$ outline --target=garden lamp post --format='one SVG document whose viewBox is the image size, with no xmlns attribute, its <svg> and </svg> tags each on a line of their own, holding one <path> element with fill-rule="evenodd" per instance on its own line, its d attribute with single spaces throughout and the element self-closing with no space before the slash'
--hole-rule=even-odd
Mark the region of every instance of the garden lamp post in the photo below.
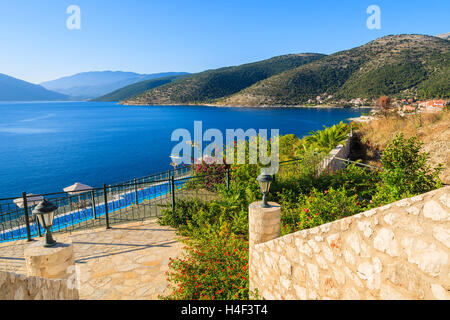
<svg viewBox="0 0 450 320">
<path fill-rule="evenodd" d="M 191 162 L 192 165 L 195 164 L 195 160 L 194 153 L 195 142 L 193 141 L 187 141 L 185 142 L 191 146 L 191 161 L 192 163 Z"/>
<path fill-rule="evenodd" d="M 50 229 L 53 224 L 54 217 L 54 213 L 58 207 L 54 204 L 45 199 L 38 204 L 32 212 L 32 213 L 36 215 L 40 223 L 46 230 L 46 237 L 45 242 L 43 246 L 46 247 L 52 247 L 56 245 L 56 241 L 52 238 L 52 234 Z"/>
<path fill-rule="evenodd" d="M 270 186 L 273 179 L 272 175 L 263 174 L 263 173 L 259 176 L 258 176 L 257 180 L 260 186 L 263 196 L 261 206 L 263 208 L 270 208 L 270 206 L 267 201 L 267 196 L 270 190 Z"/>
</svg>

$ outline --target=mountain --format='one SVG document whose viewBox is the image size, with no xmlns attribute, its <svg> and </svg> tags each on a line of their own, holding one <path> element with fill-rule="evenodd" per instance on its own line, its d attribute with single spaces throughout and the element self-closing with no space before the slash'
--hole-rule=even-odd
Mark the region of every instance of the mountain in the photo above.
<svg viewBox="0 0 450 320">
<path fill-rule="evenodd" d="M 248 106 L 271 105 L 302 105 L 309 99 L 313 99 L 319 95 L 334 95 L 334 99 L 369 98 L 377 98 L 383 95 L 397 95 L 412 96 L 417 95 L 422 98 L 439 97 L 449 97 L 450 91 L 450 41 L 441 38 L 422 35 L 394 35 L 380 38 L 360 47 L 336 53 L 316 61 L 284 72 L 257 83 L 230 97 L 222 99 L 217 103 L 224 105 L 244 105 Z"/>
<path fill-rule="evenodd" d="M 59 93 L 50 91 L 39 85 L 34 84 L 21 80 L 8 76 L 4 74 L 0 74 L 0 101 L 48 101 L 67 100 L 68 97 Z"/>
<path fill-rule="evenodd" d="M 180 75 L 176 76 L 173 76 L 147 80 L 135 83 L 114 91 L 98 98 L 92 99 L 92 101 L 108 101 L 106 102 L 119 101 L 129 99 L 145 92 L 156 87 L 164 85 L 176 80 L 188 76 L 186 75 Z"/>
<path fill-rule="evenodd" d="M 442 34 L 435 36 L 446 40 L 450 40 L 450 32 L 448 33 Z"/>
<path fill-rule="evenodd" d="M 93 72 L 84 72 L 54 80 L 41 83 L 42 86 L 49 90 L 55 91 L 69 96 L 73 99 L 78 99 L 82 100 L 93 99 L 129 85 L 146 80 L 185 74 L 180 72 L 172 72 L 152 74 L 139 74 L 131 72 L 111 71 L 95 71 Z"/>
<path fill-rule="evenodd" d="M 306 54 L 293 54 L 275 57 L 267 60 L 243 65 L 223 68 L 201 72 L 150 90 L 139 96 L 123 101 L 124 104 L 151 105 L 187 104 L 192 103 L 208 103 L 233 94 L 260 81 L 289 69 L 292 69 L 324 57 L 322 54 L 304 53 Z"/>
</svg>

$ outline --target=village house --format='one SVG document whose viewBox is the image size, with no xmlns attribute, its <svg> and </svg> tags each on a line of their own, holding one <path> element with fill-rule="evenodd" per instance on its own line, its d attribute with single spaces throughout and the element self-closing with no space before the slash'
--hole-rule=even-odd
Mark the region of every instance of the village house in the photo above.
<svg viewBox="0 0 450 320">
<path fill-rule="evenodd" d="M 403 112 L 408 112 L 406 113 L 415 112 L 416 110 L 416 108 L 414 106 L 410 105 L 407 105 L 403 107 Z"/>
<path fill-rule="evenodd" d="M 429 112 L 438 112 L 443 110 L 446 105 L 447 101 L 439 99 L 434 99 L 436 100 L 431 100 L 426 102 L 426 111 Z"/>
</svg>

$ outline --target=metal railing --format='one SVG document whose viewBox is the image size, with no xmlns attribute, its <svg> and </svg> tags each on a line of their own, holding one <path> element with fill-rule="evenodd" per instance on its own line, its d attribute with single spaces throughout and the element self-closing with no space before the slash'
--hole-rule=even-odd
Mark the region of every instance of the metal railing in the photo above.
<svg viewBox="0 0 450 320">
<path fill-rule="evenodd" d="M 217 194 L 204 188 L 206 180 L 210 181 L 214 175 L 220 179 L 212 179 L 217 183 L 225 183 L 228 187 L 232 178 L 232 170 L 228 167 L 224 172 L 203 175 L 193 174 L 192 166 L 185 166 L 180 168 L 111 185 L 103 185 L 103 187 L 89 189 L 82 193 L 71 195 L 64 192 L 57 192 L 30 196 L 23 192 L 22 197 L 23 208 L 19 208 L 13 201 L 18 198 L 6 198 L 0 199 L 0 242 L 14 241 L 24 239 L 31 240 L 44 234 L 45 230 L 39 225 L 38 221 L 32 213 L 33 206 L 38 204 L 34 197 L 42 197 L 56 204 L 58 208 L 55 213 L 53 225 L 51 229 L 54 233 L 72 232 L 80 230 L 102 227 L 109 229 L 113 225 L 134 221 L 141 221 L 154 217 L 159 217 L 164 207 L 170 207 L 175 210 L 176 201 L 180 199 L 198 198 L 208 202 L 217 198 Z M 297 159 L 281 162 L 277 175 L 282 176 L 289 174 L 299 175 L 311 173 L 309 168 L 314 167 L 324 158 L 318 157 L 314 159 Z M 379 168 L 341 158 L 334 158 L 346 165 L 353 164 L 373 170 Z M 200 187 L 195 186 L 198 181 Z"/>
<path fill-rule="evenodd" d="M 41 236 L 45 232 L 32 212 L 33 207 L 38 203 L 37 199 L 44 198 L 56 204 L 58 208 L 55 212 L 52 232 L 68 232 L 105 226 L 109 229 L 112 225 L 128 221 L 142 220 L 159 215 L 161 205 L 166 204 L 173 191 L 182 187 L 184 180 L 179 180 L 192 175 L 192 169 L 186 166 L 164 172 L 111 185 L 85 190 L 79 190 L 77 195 L 71 195 L 64 192 L 58 192 L 35 195 L 29 195 L 25 192 L 19 197 L 0 199 L 0 242 L 24 239 L 30 240 L 35 237 Z M 14 200 L 21 200 L 22 208 L 17 206 Z"/>
</svg>

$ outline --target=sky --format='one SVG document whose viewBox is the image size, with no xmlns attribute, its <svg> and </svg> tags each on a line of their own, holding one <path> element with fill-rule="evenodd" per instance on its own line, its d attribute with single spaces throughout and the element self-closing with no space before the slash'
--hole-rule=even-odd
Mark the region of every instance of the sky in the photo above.
<svg viewBox="0 0 450 320">
<path fill-rule="evenodd" d="M 413 33 L 433 35 L 450 32 L 448 14 L 450 10 L 450 1 L 446 0 L 382 0 L 314 0 L 225 0 L 69 0 L 0 0 L 0 72 L 33 83 L 38 83 L 81 72 L 110 70 L 130 71 L 140 73 L 151 73 L 175 71 L 192 72 L 252 62 L 290 53 L 313 52 L 329 54 L 359 46 L 380 37 L 392 34 Z M 377 5 L 380 9 L 381 29 L 368 29 L 367 24 L 368 15 L 367 8 L 371 5 Z M 72 15 L 67 13 L 67 8 L 74 4 L 80 8 L 80 29 L 68 29 L 67 21 Z"/>
</svg>

